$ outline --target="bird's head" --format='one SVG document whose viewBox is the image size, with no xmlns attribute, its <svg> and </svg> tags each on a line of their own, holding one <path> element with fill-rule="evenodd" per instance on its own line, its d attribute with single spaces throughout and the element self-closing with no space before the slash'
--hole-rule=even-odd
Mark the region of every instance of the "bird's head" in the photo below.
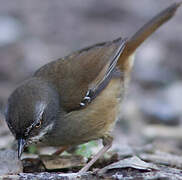
<svg viewBox="0 0 182 180">
<path fill-rule="evenodd" d="M 59 115 L 59 98 L 57 93 L 55 89 L 48 83 L 39 79 L 33 78 L 26 81 L 13 92 L 8 99 L 8 103 L 6 113 L 6 121 L 10 130 L 15 137 L 18 142 L 18 156 L 20 157 L 23 151 L 25 146 L 33 142 L 38 142 L 46 138 L 46 136 L 52 129 L 55 123 L 55 122 Z"/>
</svg>

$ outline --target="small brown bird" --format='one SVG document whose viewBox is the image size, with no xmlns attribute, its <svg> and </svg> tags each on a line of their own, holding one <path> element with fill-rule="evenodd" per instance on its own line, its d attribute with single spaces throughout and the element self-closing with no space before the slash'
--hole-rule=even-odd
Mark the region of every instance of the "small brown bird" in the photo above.
<svg viewBox="0 0 182 180">
<path fill-rule="evenodd" d="M 151 20 L 129 39 L 124 39 L 120 38 L 110 42 L 100 43 L 73 53 L 65 57 L 49 63 L 40 68 L 34 75 L 20 85 L 11 95 L 8 100 L 6 115 L 6 120 L 9 127 L 18 142 L 18 156 L 20 157 L 25 147 L 34 142 L 40 142 L 49 146 L 57 146 L 68 147 L 101 138 L 104 146 L 80 172 L 84 172 L 88 170 L 99 157 L 111 147 L 113 138 L 111 134 L 119 114 L 120 108 L 128 82 L 134 59 L 133 55 L 137 47 L 160 26 L 171 18 L 175 14 L 176 10 L 182 3 L 174 3 Z"/>
</svg>

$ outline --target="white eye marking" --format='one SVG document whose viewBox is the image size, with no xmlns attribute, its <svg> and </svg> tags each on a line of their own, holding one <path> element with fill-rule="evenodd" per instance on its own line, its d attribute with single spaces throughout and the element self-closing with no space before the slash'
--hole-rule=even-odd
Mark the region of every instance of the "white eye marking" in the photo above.
<svg viewBox="0 0 182 180">
<path fill-rule="evenodd" d="M 39 134 L 35 136 L 30 138 L 29 140 L 31 143 L 34 142 L 41 141 L 39 140 L 43 139 L 44 135 L 45 135 L 50 131 L 51 131 L 53 127 L 53 123 L 50 124 L 44 128 L 45 129 L 40 130 Z"/>
</svg>

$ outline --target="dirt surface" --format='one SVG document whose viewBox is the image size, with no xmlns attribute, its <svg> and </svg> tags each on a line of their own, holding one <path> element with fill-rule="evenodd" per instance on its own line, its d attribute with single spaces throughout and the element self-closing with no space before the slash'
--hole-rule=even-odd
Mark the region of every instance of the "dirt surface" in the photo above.
<svg viewBox="0 0 182 180">
<path fill-rule="evenodd" d="M 0 0 L 0 105 L 0 149 L 11 148 L 15 149 L 14 140 L 7 127 L 4 121 L 4 113 L 8 96 L 21 82 L 32 74 L 37 69 L 43 65 L 51 61 L 64 56 L 71 52 L 92 44 L 104 41 L 115 39 L 119 37 L 129 37 L 154 15 L 172 3 L 178 1 L 166 0 L 142 0 L 138 1 L 128 0 L 106 0 L 100 1 L 94 0 L 90 1 L 80 0 L 56 0 L 52 1 L 46 0 L 43 1 L 37 0 L 26 1 L 22 0 Z M 181 21 L 182 17 L 182 8 L 180 8 L 175 17 L 162 27 L 143 44 L 138 50 L 136 54 L 136 58 L 131 81 L 126 100 L 123 105 L 123 114 L 114 131 L 115 140 L 112 149 L 126 154 L 130 153 L 133 148 L 142 148 L 149 144 L 156 150 L 180 156 L 182 155 L 181 143 L 182 131 L 182 99 L 181 95 L 182 89 L 182 65 L 181 61 L 182 51 L 182 25 Z M 39 150 L 40 153 L 51 153 L 56 149 L 52 148 L 44 148 Z"/>
</svg>

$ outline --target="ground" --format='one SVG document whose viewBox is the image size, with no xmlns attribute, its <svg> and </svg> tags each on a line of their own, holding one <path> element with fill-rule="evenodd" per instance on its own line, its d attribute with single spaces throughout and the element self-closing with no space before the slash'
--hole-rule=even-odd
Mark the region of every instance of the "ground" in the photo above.
<svg viewBox="0 0 182 180">
<path fill-rule="evenodd" d="M 26 1 L 22 0 L 0 0 L 0 89 L 0 149 L 15 149 L 14 140 L 7 127 L 3 116 L 6 105 L 7 99 L 16 86 L 29 76 L 37 69 L 43 65 L 51 61 L 64 56 L 71 52 L 99 42 L 115 39 L 119 37 L 129 37 L 154 15 L 176 1 L 166 0 L 142 0 L 138 1 L 128 0 L 106 0 L 100 1 L 94 0 L 90 1 L 80 0 L 56 0 L 52 1 L 46 0 L 43 1 L 37 0 Z M 176 175 L 182 169 L 182 165 L 180 157 L 182 153 L 181 135 L 182 129 L 182 102 L 181 98 L 182 86 L 182 65 L 181 61 L 182 35 L 181 37 L 182 27 L 181 21 L 182 15 L 182 8 L 177 12 L 175 17 L 162 27 L 153 35 L 137 50 L 135 63 L 130 84 L 126 98 L 123 104 L 123 112 L 114 132 L 115 140 L 111 151 L 116 151 L 120 154 L 130 154 L 126 157 L 132 157 L 137 154 L 139 158 L 147 162 L 151 162 L 163 168 L 164 165 L 168 167 L 165 171 L 173 173 L 170 166 L 175 166 Z M 51 153 L 56 149 L 52 148 L 41 148 L 38 153 Z M 129 164 L 130 172 L 136 173 Z M 140 153 L 136 153 L 136 149 L 140 149 Z M 145 153 L 146 147 L 150 147 Z M 160 159 L 161 156 L 168 157 Z M 116 160 L 124 159 L 123 157 Z"/>
</svg>

